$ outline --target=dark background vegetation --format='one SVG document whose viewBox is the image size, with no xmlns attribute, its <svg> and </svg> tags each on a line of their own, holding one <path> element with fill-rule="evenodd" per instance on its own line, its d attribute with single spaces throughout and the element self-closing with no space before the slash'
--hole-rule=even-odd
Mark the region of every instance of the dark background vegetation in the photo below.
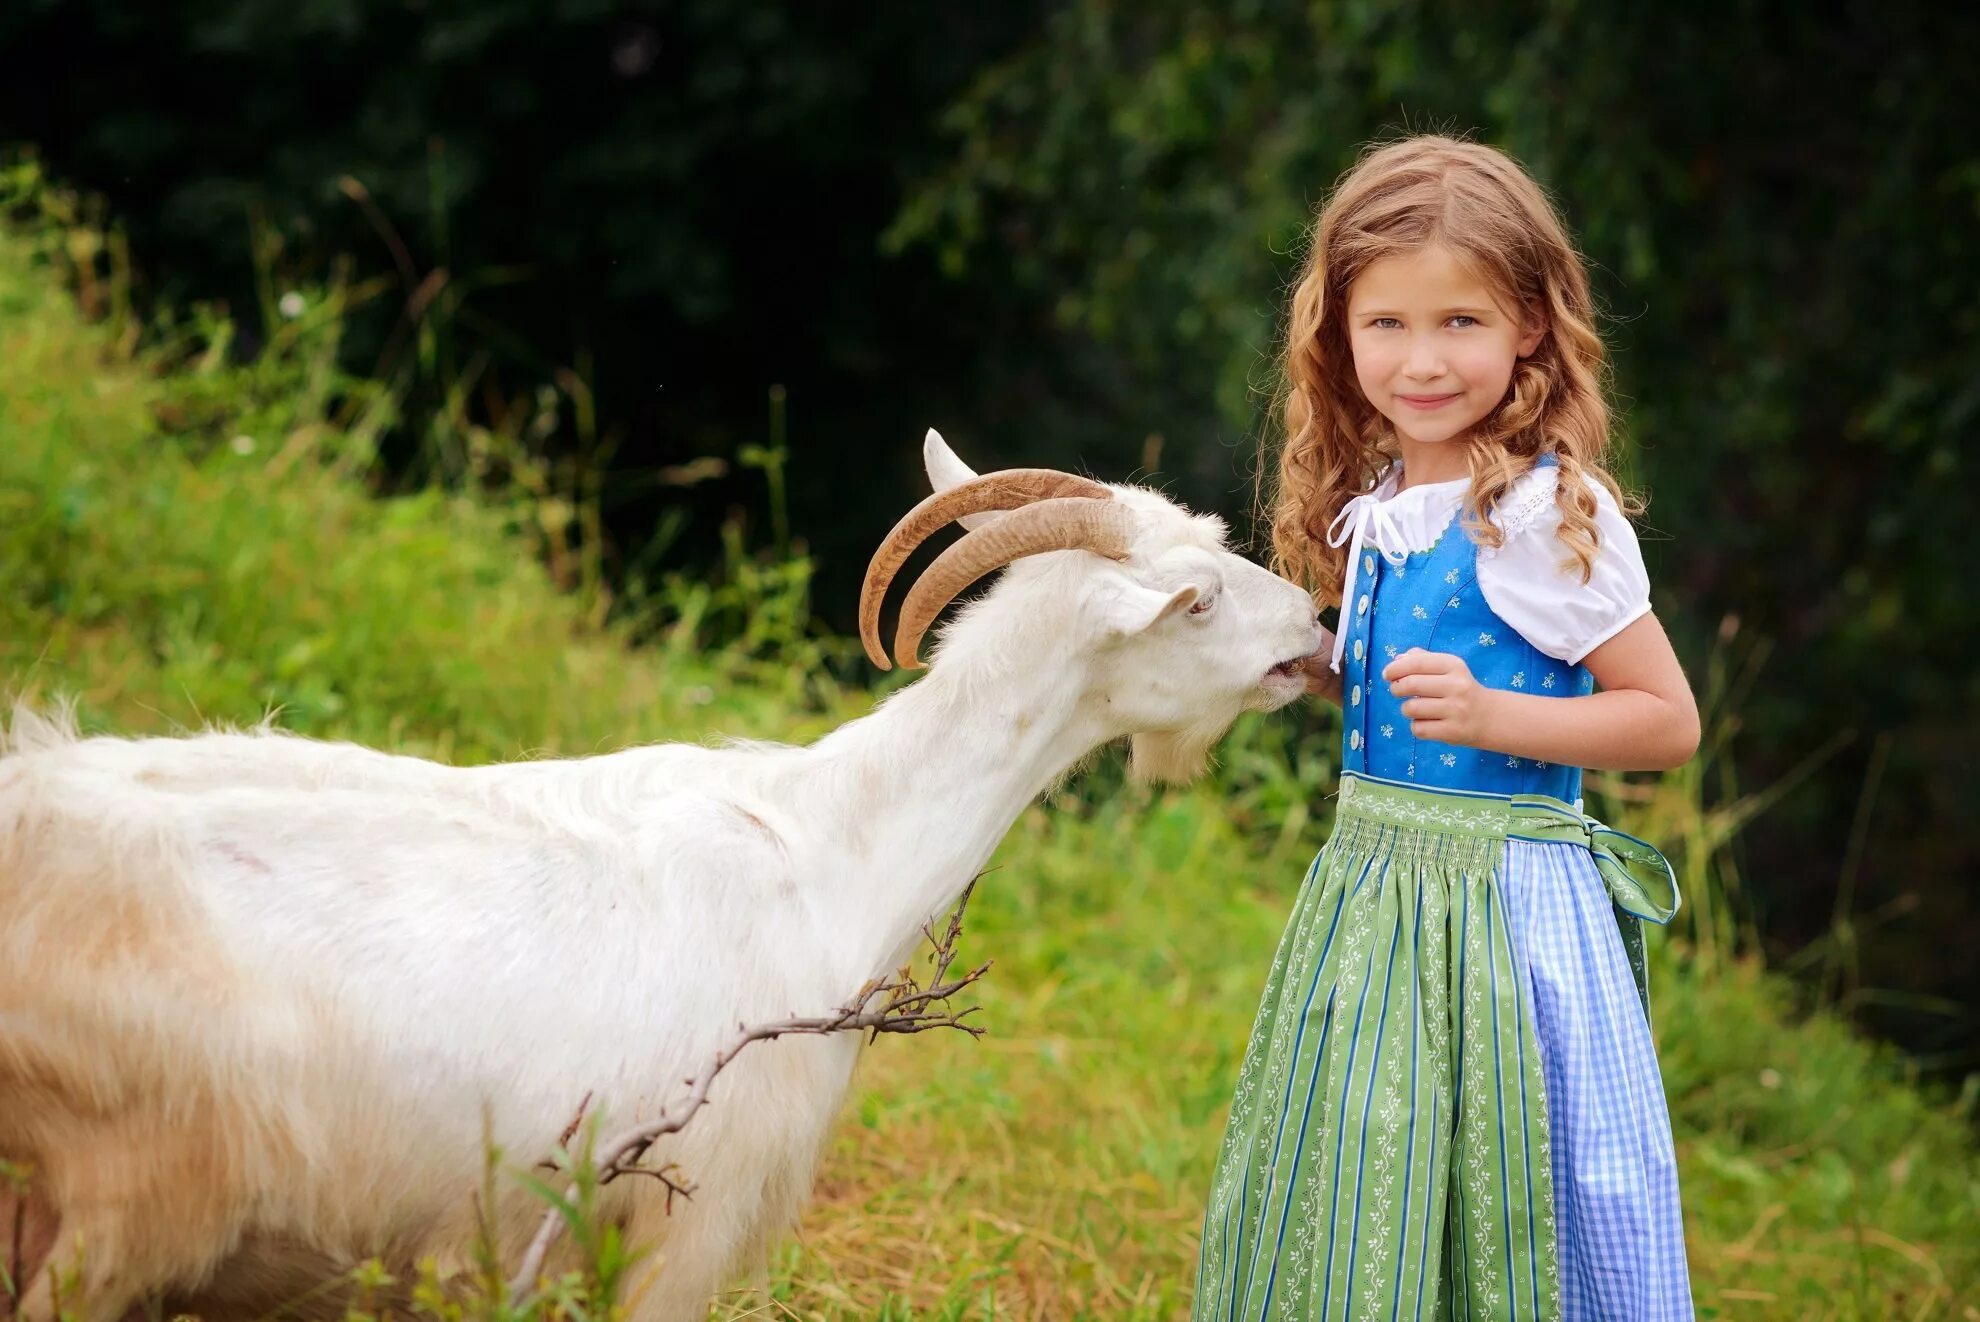
<svg viewBox="0 0 1980 1322">
<path fill-rule="evenodd" d="M 724 523 L 765 504 L 746 446 L 786 445 L 790 526 L 817 563 L 817 614 L 844 631 L 869 548 L 922 489 L 918 439 L 932 422 L 980 469 L 1039 462 L 1153 483 L 1248 525 L 1277 313 L 1311 208 L 1368 137 L 1411 128 L 1456 131 L 1507 147 L 1556 193 L 1591 262 L 1615 361 L 1626 479 L 1652 497 L 1643 532 L 1660 614 L 1694 676 L 1716 645 L 1740 657 L 1736 740 L 1722 795 L 1803 778 L 1740 837 L 1746 893 L 1768 950 L 1936 1072 L 1980 1068 L 1979 667 L 1973 663 L 1980 533 L 1973 502 L 1980 381 L 1980 159 L 1969 71 L 1980 66 L 1980 13 L 1931 5 L 1473 4 L 1447 13 L 1401 0 L 1330 4 L 805 4 L 559 0 L 16 0 L 0 12 L 0 141 L 33 147 L 55 177 L 100 193 L 131 240 L 145 296 L 162 305 L 221 299 L 249 326 L 275 318 L 284 279 L 319 275 L 340 256 L 378 291 L 350 320 L 347 365 L 397 381 L 410 404 L 387 449 L 401 471 L 447 461 L 420 441 L 433 414 L 552 410 L 541 440 L 599 484 L 620 581 L 715 560 Z"/>
</svg>

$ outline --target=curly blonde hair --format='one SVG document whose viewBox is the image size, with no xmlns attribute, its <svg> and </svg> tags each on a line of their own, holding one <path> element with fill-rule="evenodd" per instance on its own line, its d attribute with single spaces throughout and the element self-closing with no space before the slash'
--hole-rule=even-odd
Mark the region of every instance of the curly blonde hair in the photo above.
<svg viewBox="0 0 1980 1322">
<path fill-rule="evenodd" d="M 1347 549 L 1327 546 L 1326 530 L 1349 499 L 1374 485 L 1400 453 L 1390 422 L 1365 399 L 1356 378 L 1346 323 L 1346 291 L 1370 264 L 1441 242 L 1513 309 L 1542 308 L 1547 329 L 1535 352 L 1517 362 L 1505 398 L 1463 441 L 1470 482 L 1465 499 L 1465 527 L 1481 545 L 1497 547 L 1503 539 L 1486 515 L 1543 453 L 1553 453 L 1558 465 L 1559 538 L 1570 553 L 1561 568 L 1577 567 L 1586 583 L 1599 544 L 1593 481 L 1606 486 L 1628 517 L 1642 512 L 1642 502 L 1625 494 L 1604 466 L 1609 444 L 1606 353 L 1596 328 L 1586 271 L 1553 205 L 1538 184 L 1502 150 L 1437 134 L 1422 134 L 1368 147 L 1336 184 L 1315 218 L 1304 267 L 1291 297 L 1276 410 L 1284 419 L 1274 483 L 1266 494 L 1269 459 L 1259 472 L 1260 508 L 1269 508 L 1273 570 L 1310 588 L 1321 605 L 1333 605 L 1341 588 Z"/>
</svg>

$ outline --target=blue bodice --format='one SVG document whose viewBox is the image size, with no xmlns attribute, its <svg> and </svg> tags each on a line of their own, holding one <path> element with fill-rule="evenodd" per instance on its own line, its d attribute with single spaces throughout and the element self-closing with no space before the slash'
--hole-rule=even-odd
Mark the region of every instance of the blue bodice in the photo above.
<svg viewBox="0 0 1980 1322">
<path fill-rule="evenodd" d="M 1540 651 L 1493 611 L 1477 581 L 1478 547 L 1464 527 L 1462 506 L 1433 545 L 1396 565 L 1372 548 L 1360 549 L 1352 603 L 1345 603 L 1338 628 L 1345 646 L 1342 658 L 1343 769 L 1423 786 L 1504 793 L 1540 793 L 1575 804 L 1581 796 L 1581 768 L 1417 738 L 1381 671 L 1388 662 L 1414 647 L 1461 656 L 1481 685 L 1547 697 L 1574 697 L 1594 692 L 1594 678 L 1585 666 L 1567 664 Z"/>
</svg>

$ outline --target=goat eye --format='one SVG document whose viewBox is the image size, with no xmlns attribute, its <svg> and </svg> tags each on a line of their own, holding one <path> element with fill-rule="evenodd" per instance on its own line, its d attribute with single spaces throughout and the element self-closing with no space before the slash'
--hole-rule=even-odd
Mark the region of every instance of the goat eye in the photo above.
<svg viewBox="0 0 1980 1322">
<path fill-rule="evenodd" d="M 1214 598 L 1200 598 L 1188 608 L 1189 615 L 1199 615 L 1208 611 L 1214 602 Z"/>
</svg>

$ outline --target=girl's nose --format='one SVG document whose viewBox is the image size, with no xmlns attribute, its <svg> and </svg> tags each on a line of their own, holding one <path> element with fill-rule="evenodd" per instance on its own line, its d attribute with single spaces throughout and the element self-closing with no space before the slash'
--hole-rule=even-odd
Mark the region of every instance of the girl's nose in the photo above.
<svg viewBox="0 0 1980 1322">
<path fill-rule="evenodd" d="M 1419 339 L 1412 344 L 1406 363 L 1405 370 L 1410 376 L 1428 379 L 1442 375 L 1443 365 L 1435 344 L 1427 340 Z"/>
</svg>

